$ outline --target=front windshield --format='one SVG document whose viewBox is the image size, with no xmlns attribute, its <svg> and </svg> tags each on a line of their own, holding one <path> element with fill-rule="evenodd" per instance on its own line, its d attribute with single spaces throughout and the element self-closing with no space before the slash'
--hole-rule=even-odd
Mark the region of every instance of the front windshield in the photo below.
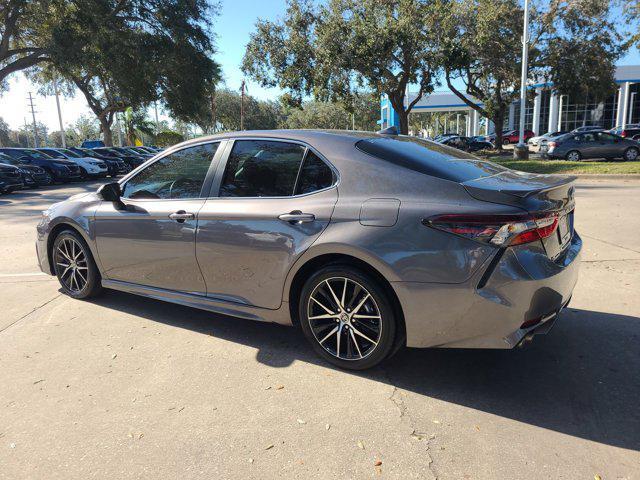
<svg viewBox="0 0 640 480">
<path fill-rule="evenodd" d="M 57 158 L 61 158 L 59 157 L 53 157 L 52 155 L 48 154 L 35 150 L 29 149 L 25 149 L 24 152 L 27 155 L 33 158 L 45 160 L 48 159 Z"/>
<path fill-rule="evenodd" d="M 81 155 L 80 155 L 73 151 L 68 149 L 61 149 L 60 151 L 62 152 L 69 157 L 76 158 L 81 158 Z"/>
</svg>

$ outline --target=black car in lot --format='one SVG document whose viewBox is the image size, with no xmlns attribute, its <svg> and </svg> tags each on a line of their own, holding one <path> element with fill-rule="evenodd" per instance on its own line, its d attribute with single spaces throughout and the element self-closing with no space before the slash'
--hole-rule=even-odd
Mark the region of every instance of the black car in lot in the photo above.
<svg viewBox="0 0 640 480">
<path fill-rule="evenodd" d="M 12 165 L 0 163 L 0 193 L 10 193 L 14 191 L 23 187 L 23 183 L 21 174 L 18 168 Z"/>
<path fill-rule="evenodd" d="M 107 165 L 108 171 L 108 175 L 112 177 L 128 173 L 131 169 L 124 160 L 106 156 L 99 153 L 94 149 L 75 147 L 70 147 L 69 150 L 84 157 L 94 158 L 103 161 Z"/>
<path fill-rule="evenodd" d="M 628 124 L 624 127 L 618 126 L 608 131 L 610 133 L 626 138 L 628 138 L 636 140 L 640 140 L 640 124 Z"/>
<path fill-rule="evenodd" d="M 51 184 L 53 180 L 50 174 L 41 167 L 33 165 L 26 164 L 3 153 L 0 153 L 0 163 L 14 166 L 18 168 L 21 174 L 23 182 L 25 188 L 32 188 L 40 186 L 45 186 Z"/>
<path fill-rule="evenodd" d="M 549 158 L 564 159 L 574 161 L 579 161 L 583 159 L 603 158 L 608 159 L 612 159 L 621 158 L 626 161 L 635 161 L 639 159 L 640 155 L 640 145 L 637 141 L 625 138 L 603 131 L 589 131 L 580 133 L 570 133 L 548 142 L 548 150 L 547 154 Z"/>
<path fill-rule="evenodd" d="M 0 152 L 20 161 L 22 163 L 29 165 L 33 165 L 41 167 L 50 174 L 53 181 L 65 183 L 81 179 L 81 171 L 79 166 L 74 163 L 67 160 L 58 159 L 54 159 L 47 155 L 34 149 L 22 148 L 0 148 Z"/>
<path fill-rule="evenodd" d="M 449 146 L 468 152 L 474 152 L 486 149 L 493 149 L 493 144 L 487 141 L 483 140 L 478 140 L 474 137 L 468 137 L 456 135 L 457 136 L 450 136 L 445 138 L 439 142 L 445 145 Z"/>
<path fill-rule="evenodd" d="M 120 160 L 124 161 L 128 165 L 130 169 L 136 168 L 144 163 L 147 160 L 137 155 L 132 154 L 128 154 L 122 153 L 113 147 L 98 147 L 100 148 L 91 149 L 100 154 L 111 158 Z"/>
</svg>

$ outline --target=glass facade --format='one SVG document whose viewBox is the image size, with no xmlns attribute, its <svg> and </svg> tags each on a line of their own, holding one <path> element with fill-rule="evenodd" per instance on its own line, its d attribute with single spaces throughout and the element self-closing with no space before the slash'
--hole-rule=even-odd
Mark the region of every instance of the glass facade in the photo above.
<svg viewBox="0 0 640 480">
<path fill-rule="evenodd" d="M 617 104 L 618 96 L 617 92 L 608 97 L 605 101 L 596 102 L 590 99 L 577 98 L 570 95 L 558 96 L 559 120 L 559 129 L 569 131 L 582 126 L 594 125 L 609 129 L 616 126 Z M 548 133 L 550 113 L 551 90 L 546 89 L 541 91 L 540 108 L 540 116 L 538 129 L 533 126 L 533 102 L 527 105 L 525 121 L 525 128 L 533 130 L 537 134 Z M 630 100 L 629 119 L 628 123 L 640 123 L 640 84 L 630 84 Z M 514 126 L 518 129 L 520 106 L 517 102 L 514 109 Z"/>
</svg>

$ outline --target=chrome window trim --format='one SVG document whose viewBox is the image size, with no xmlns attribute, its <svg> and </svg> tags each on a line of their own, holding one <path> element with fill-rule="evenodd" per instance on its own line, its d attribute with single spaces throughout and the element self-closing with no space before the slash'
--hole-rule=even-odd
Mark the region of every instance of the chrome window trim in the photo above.
<svg viewBox="0 0 640 480">
<path fill-rule="evenodd" d="M 239 200 L 244 199 L 249 200 L 262 199 L 281 199 L 302 198 L 332 189 L 338 187 L 340 182 L 340 175 L 338 169 L 322 154 L 316 149 L 307 143 L 303 141 L 281 137 L 262 137 L 245 136 L 241 137 L 232 137 L 227 139 L 228 141 L 224 157 L 220 161 L 212 186 L 208 199 L 213 200 Z M 245 140 L 254 141 L 272 141 L 296 144 L 306 148 L 299 169 L 298 176 L 300 172 L 309 150 L 319 157 L 333 172 L 335 176 L 335 181 L 328 187 L 315 191 L 297 195 L 279 196 L 263 196 L 241 197 L 223 197 L 219 196 L 221 185 L 230 155 L 236 142 Z M 297 178 L 294 187 L 294 192 L 297 185 Z"/>
<path fill-rule="evenodd" d="M 209 139 L 183 146 L 178 145 L 171 148 L 155 157 L 151 158 L 118 181 L 122 191 L 127 182 L 157 162 L 168 156 L 183 150 L 204 145 L 219 143 L 220 144 L 211 159 L 200 193 L 199 197 L 183 198 L 143 199 L 133 199 L 126 197 L 121 198 L 130 202 L 157 202 L 168 201 L 191 200 L 206 200 L 208 197 L 202 195 L 209 189 L 214 178 L 218 163 L 220 162 L 221 152 L 225 150 L 226 143 L 228 143 L 226 139 L 219 139 L 213 140 Z"/>
</svg>

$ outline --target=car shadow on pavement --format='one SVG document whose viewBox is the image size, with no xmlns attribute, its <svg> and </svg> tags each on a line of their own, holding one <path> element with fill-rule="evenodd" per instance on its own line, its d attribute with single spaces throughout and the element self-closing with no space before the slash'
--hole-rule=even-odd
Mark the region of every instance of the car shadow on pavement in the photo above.
<svg viewBox="0 0 640 480">
<path fill-rule="evenodd" d="M 382 366 L 365 372 L 341 371 L 346 375 L 356 375 L 392 385 L 400 389 L 597 442 L 640 451 L 640 318 L 629 316 L 569 308 L 564 312 L 552 331 L 547 336 L 536 336 L 532 344 L 512 350 L 404 349 Z M 328 368 L 335 368 L 316 356 L 298 329 L 233 318 L 108 290 L 105 295 L 94 300 L 96 304 L 176 327 L 187 329 L 256 348 L 256 361 L 275 368 L 287 367 L 295 361 L 309 362 Z"/>
</svg>

